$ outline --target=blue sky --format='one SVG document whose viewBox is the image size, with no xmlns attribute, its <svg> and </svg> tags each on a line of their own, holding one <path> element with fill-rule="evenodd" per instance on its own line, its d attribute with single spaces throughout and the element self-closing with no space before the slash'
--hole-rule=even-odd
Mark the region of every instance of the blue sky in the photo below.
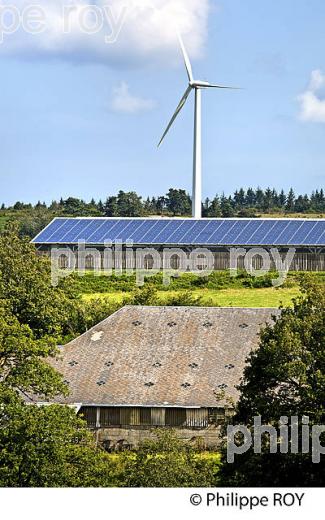
<svg viewBox="0 0 325 520">
<path fill-rule="evenodd" d="M 189 101 L 159 150 L 157 144 L 166 125 L 186 87 L 186 76 L 178 47 L 169 30 L 169 22 L 175 15 L 168 0 L 155 0 L 156 16 L 136 15 L 126 18 L 116 43 L 107 44 L 97 34 L 94 38 L 74 32 L 70 40 L 58 34 L 25 35 L 20 28 L 15 34 L 5 34 L 0 49 L 1 94 L 0 99 L 1 126 L 0 131 L 0 202 L 50 200 L 70 196 L 103 198 L 120 190 L 134 190 L 145 196 L 165 193 L 172 186 L 191 190 L 192 156 L 193 97 Z M 241 186 L 288 188 L 292 185 L 297 192 L 307 192 L 324 186 L 325 164 L 325 3 L 321 0 L 173 0 L 180 14 L 179 23 L 192 58 L 195 76 L 209 81 L 245 87 L 238 91 L 203 91 L 203 196 L 212 196 L 223 191 L 229 193 Z M 41 3 L 53 8 L 50 0 Z M 107 0 L 106 4 L 114 4 L 118 0 Z M 24 3 L 16 0 L 18 8 Z"/>
</svg>

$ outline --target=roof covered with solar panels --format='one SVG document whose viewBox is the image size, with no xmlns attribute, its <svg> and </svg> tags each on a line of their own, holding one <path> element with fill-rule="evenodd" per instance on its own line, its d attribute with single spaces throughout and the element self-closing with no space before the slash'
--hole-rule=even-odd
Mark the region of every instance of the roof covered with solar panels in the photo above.
<svg viewBox="0 0 325 520">
<path fill-rule="evenodd" d="M 34 238 L 32 242 L 37 245 L 73 245 L 83 241 L 88 245 L 103 245 L 113 242 L 132 243 L 136 245 L 170 245 L 221 246 L 225 245 L 242 246 L 278 246 L 321 247 L 325 246 L 325 219 L 205 219 L 157 218 L 55 218 L 45 229 Z"/>
</svg>

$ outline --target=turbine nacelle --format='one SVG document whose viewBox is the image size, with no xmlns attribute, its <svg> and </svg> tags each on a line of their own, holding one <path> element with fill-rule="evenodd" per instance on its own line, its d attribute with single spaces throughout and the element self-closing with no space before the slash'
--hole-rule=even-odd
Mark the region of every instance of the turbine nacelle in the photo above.
<svg viewBox="0 0 325 520">
<path fill-rule="evenodd" d="M 208 88 L 210 85 L 211 87 L 210 83 L 203 81 L 190 81 L 189 84 L 192 88 Z"/>
</svg>

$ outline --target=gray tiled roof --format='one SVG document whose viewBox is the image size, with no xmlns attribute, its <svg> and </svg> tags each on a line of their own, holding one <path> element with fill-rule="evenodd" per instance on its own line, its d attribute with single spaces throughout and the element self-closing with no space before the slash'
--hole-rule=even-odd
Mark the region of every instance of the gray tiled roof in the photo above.
<svg viewBox="0 0 325 520">
<path fill-rule="evenodd" d="M 70 396 L 60 402 L 104 405 L 109 406 L 149 406 L 214 407 L 218 404 L 214 393 L 224 389 L 226 396 L 236 400 L 239 395 L 235 387 L 240 381 L 247 356 L 252 349 L 258 346 L 260 328 L 272 320 L 272 315 L 279 314 L 275 309 L 178 307 L 156 307 L 126 306 L 84 334 L 60 349 L 62 358 L 52 363 L 64 376 L 70 387 Z"/>
</svg>

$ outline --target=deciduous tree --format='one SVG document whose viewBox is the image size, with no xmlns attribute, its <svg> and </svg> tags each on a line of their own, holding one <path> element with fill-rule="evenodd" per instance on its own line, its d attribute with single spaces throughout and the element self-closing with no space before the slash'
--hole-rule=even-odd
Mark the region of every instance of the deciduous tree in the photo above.
<svg viewBox="0 0 325 520">
<path fill-rule="evenodd" d="M 290 486 L 325 485 L 325 462 L 323 458 L 319 464 L 313 463 L 311 450 L 306 454 L 301 454 L 301 421 L 304 416 L 309 418 L 310 432 L 313 425 L 323 425 L 325 421 L 325 294 L 322 286 L 304 281 L 303 286 L 303 295 L 295 300 L 292 307 L 282 309 L 282 313 L 273 326 L 267 326 L 261 334 L 260 347 L 250 355 L 242 383 L 239 387 L 241 394 L 234 420 L 236 424 L 243 424 L 252 429 L 254 417 L 261 416 L 262 423 L 274 426 L 278 429 L 281 417 L 299 417 L 299 454 L 285 453 L 280 453 L 279 444 L 277 454 L 269 454 L 269 436 L 264 436 L 261 454 L 255 454 L 251 449 L 245 454 L 236 456 L 234 464 L 224 464 L 223 471 L 224 482 L 228 485 L 262 486 L 277 485 Z M 289 427 L 289 440 L 293 431 Z"/>
</svg>

